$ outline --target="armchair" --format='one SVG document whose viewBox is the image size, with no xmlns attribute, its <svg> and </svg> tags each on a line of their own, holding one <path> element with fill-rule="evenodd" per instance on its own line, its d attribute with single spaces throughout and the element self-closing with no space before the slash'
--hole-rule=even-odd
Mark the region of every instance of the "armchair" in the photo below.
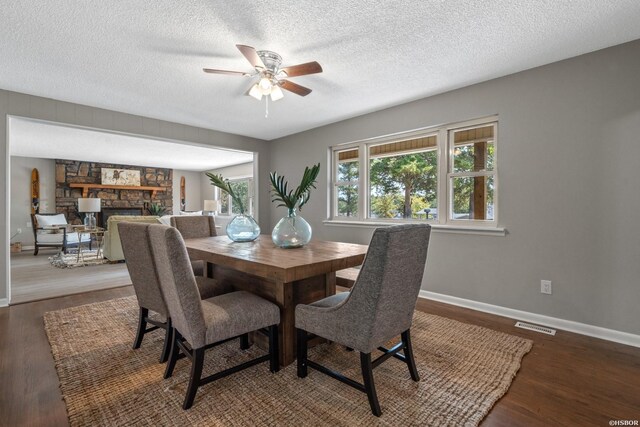
<svg viewBox="0 0 640 427">
<path fill-rule="evenodd" d="M 79 240 L 78 233 L 68 231 L 68 224 L 64 214 L 44 213 L 39 214 L 31 214 L 32 227 L 34 236 L 34 256 L 38 254 L 40 247 L 61 248 L 61 252 L 65 252 L 69 246 L 74 246 L 81 242 L 89 242 L 91 245 L 91 236 L 88 234 L 82 234 Z"/>
</svg>

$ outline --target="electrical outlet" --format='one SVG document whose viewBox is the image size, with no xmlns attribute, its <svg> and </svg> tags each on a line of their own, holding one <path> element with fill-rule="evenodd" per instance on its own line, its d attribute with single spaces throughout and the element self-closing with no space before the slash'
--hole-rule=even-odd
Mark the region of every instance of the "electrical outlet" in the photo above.
<svg viewBox="0 0 640 427">
<path fill-rule="evenodd" d="M 549 280 L 541 280 L 541 287 L 540 292 L 544 294 L 552 294 L 552 282 Z"/>
<path fill-rule="evenodd" d="M 17 234 L 21 234 L 22 233 L 22 229 L 21 228 L 17 228 Z"/>
<path fill-rule="evenodd" d="M 33 227 L 32 226 L 32 223 L 29 221 L 26 222 L 26 227 L 29 228 Z"/>
</svg>

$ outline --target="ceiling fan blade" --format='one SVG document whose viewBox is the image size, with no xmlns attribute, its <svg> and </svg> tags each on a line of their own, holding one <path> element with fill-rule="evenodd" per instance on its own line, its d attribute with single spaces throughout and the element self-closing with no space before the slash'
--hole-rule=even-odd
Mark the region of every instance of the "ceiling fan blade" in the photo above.
<svg viewBox="0 0 640 427">
<path fill-rule="evenodd" d="M 301 96 L 305 96 L 312 92 L 312 90 L 303 86 L 297 84 L 287 80 L 281 80 L 280 82 L 280 86 L 284 89 L 291 92 Z"/>
<path fill-rule="evenodd" d="M 315 61 L 307 63 L 286 67 L 281 68 L 281 71 L 284 71 L 287 75 L 287 77 L 293 77 L 311 74 L 320 73 L 324 70 L 318 62 Z"/>
<path fill-rule="evenodd" d="M 251 64 L 253 67 L 265 69 L 266 68 L 263 62 L 256 52 L 255 48 L 249 46 L 237 44 L 236 46 L 245 57 Z"/>
<path fill-rule="evenodd" d="M 250 76 L 250 73 L 234 71 L 215 69 L 203 68 L 203 71 L 207 73 L 217 74 L 236 75 L 246 76 Z"/>
</svg>

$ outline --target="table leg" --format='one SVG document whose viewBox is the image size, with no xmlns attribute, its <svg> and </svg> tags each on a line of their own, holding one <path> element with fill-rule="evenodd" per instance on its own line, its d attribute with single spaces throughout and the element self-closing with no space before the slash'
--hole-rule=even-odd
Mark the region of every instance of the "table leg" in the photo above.
<svg viewBox="0 0 640 427">
<path fill-rule="evenodd" d="M 80 261 L 82 249 L 82 235 L 79 231 L 77 234 L 78 235 L 77 252 L 77 258 L 76 262 L 79 263 Z M 84 258 L 83 260 L 83 265 L 84 263 Z"/>
<path fill-rule="evenodd" d="M 291 282 L 283 282 L 277 281 L 275 289 L 276 293 L 276 301 L 281 309 L 281 321 L 278 329 L 279 337 L 280 365 L 285 366 L 291 364 L 295 359 L 295 305 L 293 299 L 293 288 Z"/>
<path fill-rule="evenodd" d="M 103 235 L 98 239 L 98 235 L 96 238 L 97 251 L 96 255 L 96 259 L 102 259 L 103 257 L 103 249 L 104 239 L 104 235 Z"/>
<path fill-rule="evenodd" d="M 336 294 L 336 272 L 325 273 L 325 297 L 331 296 Z"/>
</svg>

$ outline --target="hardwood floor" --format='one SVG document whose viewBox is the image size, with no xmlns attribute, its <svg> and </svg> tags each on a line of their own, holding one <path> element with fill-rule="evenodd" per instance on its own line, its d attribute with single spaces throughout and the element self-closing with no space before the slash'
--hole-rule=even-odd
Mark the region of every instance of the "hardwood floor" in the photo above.
<svg viewBox="0 0 640 427">
<path fill-rule="evenodd" d="M 640 420 L 640 349 L 561 331 L 554 337 L 514 328 L 514 320 L 426 300 L 419 300 L 418 309 L 427 312 L 532 339 L 534 343 L 532 351 L 524 357 L 522 366 L 507 394 L 498 402 L 483 422 L 482 426 L 590 425 L 609 426 L 609 420 Z M 117 288 L 22 304 L 0 309 L 0 425 L 13 426 L 67 426 L 66 410 L 58 386 L 58 379 L 43 326 L 43 312 L 134 294 L 131 286 Z"/>
<path fill-rule="evenodd" d="M 11 303 L 13 304 L 96 290 L 122 286 L 131 284 L 130 278 L 125 263 L 109 264 L 69 269 L 63 269 L 52 266 L 48 258 L 56 253 L 57 249 L 41 249 L 39 256 L 33 256 L 33 251 L 11 254 L 11 284 L 12 288 Z"/>
</svg>

